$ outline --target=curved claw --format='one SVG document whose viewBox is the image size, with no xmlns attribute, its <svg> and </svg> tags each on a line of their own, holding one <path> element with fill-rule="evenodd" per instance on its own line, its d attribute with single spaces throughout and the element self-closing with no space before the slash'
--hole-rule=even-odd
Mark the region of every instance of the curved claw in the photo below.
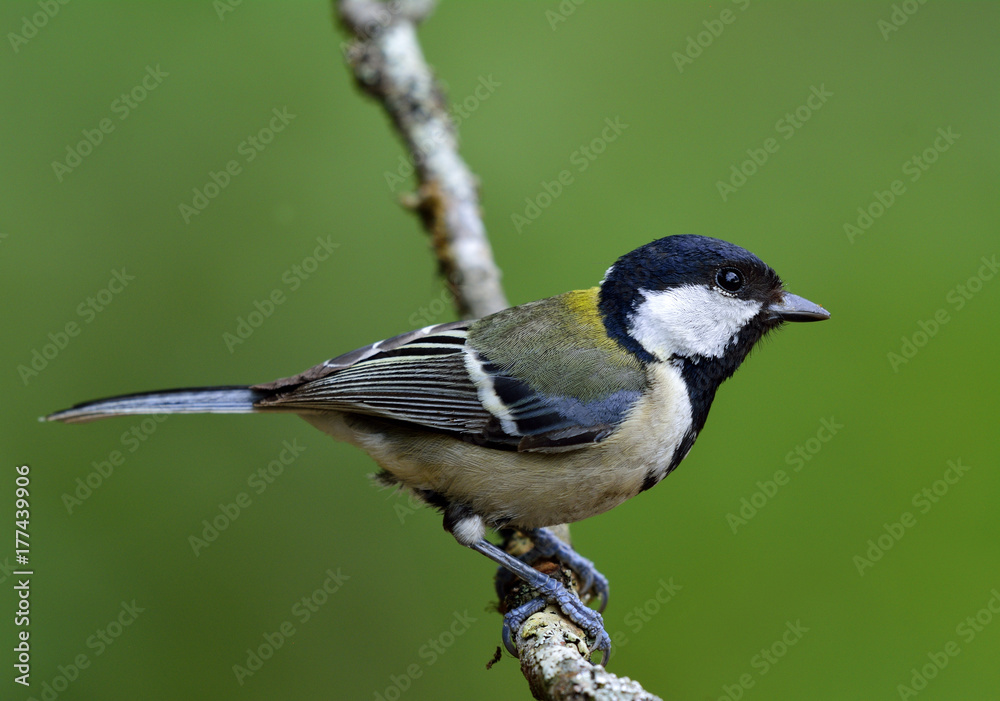
<svg viewBox="0 0 1000 701">
<path fill-rule="evenodd" d="M 502 637 L 505 648 L 514 656 L 518 658 L 518 653 L 512 638 L 512 633 L 519 630 L 527 619 L 531 616 L 545 608 L 548 603 L 545 598 L 540 597 L 527 602 L 519 607 L 508 612 L 504 617 L 504 622 L 502 630 Z"/>
<path fill-rule="evenodd" d="M 579 590 L 581 595 L 585 595 L 589 593 L 593 587 L 595 578 L 594 575 L 598 573 L 593 569 L 584 569 L 584 571 L 577 573 L 580 579 Z"/>
<path fill-rule="evenodd" d="M 596 664 L 606 668 L 611 655 L 611 641 L 606 631 L 602 631 L 602 636 L 596 641 L 594 646 L 591 650 L 591 655 L 595 652 L 600 651 L 602 655 L 601 662 Z"/>
<path fill-rule="evenodd" d="M 595 569 L 594 572 L 594 591 L 598 597 L 600 602 L 598 609 L 599 612 L 603 613 L 609 601 L 609 582 L 605 576 Z"/>
<path fill-rule="evenodd" d="M 511 627 L 505 619 L 502 629 L 502 640 L 505 647 L 508 652 L 515 657 L 519 657 L 517 649 L 513 642 L 511 635 Z"/>
</svg>

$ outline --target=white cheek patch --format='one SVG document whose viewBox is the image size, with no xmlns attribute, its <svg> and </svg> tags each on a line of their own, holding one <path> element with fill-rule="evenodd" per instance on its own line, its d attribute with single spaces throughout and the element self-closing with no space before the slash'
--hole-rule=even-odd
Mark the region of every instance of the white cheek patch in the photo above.
<svg viewBox="0 0 1000 701">
<path fill-rule="evenodd" d="M 704 285 L 689 285 L 662 291 L 644 292 L 644 299 L 631 318 L 630 334 L 651 354 L 664 361 L 674 354 L 685 357 L 700 356 L 715 358 L 722 356 L 726 348 L 747 322 L 760 312 L 762 303 L 729 297 Z"/>
</svg>

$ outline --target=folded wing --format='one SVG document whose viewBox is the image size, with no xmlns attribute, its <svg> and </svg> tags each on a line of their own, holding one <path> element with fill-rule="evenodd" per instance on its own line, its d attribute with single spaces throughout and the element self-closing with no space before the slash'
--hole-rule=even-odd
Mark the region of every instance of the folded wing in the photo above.
<svg viewBox="0 0 1000 701">
<path fill-rule="evenodd" d="M 574 449 L 600 441 L 611 433 L 640 394 L 635 375 L 623 375 L 612 365 L 607 365 L 601 396 L 589 396 L 584 402 L 555 386 L 543 392 L 470 347 L 468 341 L 470 329 L 477 322 L 454 322 L 424 328 L 379 342 L 332 359 L 301 374 L 251 388 L 270 393 L 257 407 L 296 410 L 334 410 L 374 416 L 451 434 L 463 440 L 498 449 L 544 451 Z M 548 343 L 543 336 L 538 352 L 544 354 Z"/>
</svg>

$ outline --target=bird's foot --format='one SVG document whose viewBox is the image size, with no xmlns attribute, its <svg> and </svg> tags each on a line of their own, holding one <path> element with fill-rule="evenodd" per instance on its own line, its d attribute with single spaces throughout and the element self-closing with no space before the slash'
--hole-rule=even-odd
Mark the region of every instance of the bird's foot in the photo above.
<svg viewBox="0 0 1000 701">
<path fill-rule="evenodd" d="M 508 650 L 517 657 L 517 649 L 513 639 L 528 618 L 551 604 L 558 608 L 568 619 L 581 628 L 589 639 L 593 640 L 591 652 L 602 651 L 602 665 L 606 664 L 610 654 L 610 637 L 604 627 L 601 613 L 586 606 L 576 594 L 560 582 L 532 567 L 484 539 L 468 546 L 485 555 L 522 580 L 525 584 L 538 592 L 538 597 L 527 602 L 508 612 L 504 617 L 503 642 Z M 602 577 L 605 592 L 607 588 L 607 581 Z M 543 534 L 542 543 L 548 542 Z"/>
<path fill-rule="evenodd" d="M 581 597 L 591 595 L 598 597 L 600 602 L 598 611 L 603 612 L 607 605 L 609 597 L 609 581 L 596 567 L 592 561 L 579 554 L 569 545 L 555 536 L 553 532 L 546 528 L 539 528 L 526 533 L 535 545 L 534 550 L 528 553 L 524 558 L 533 558 L 536 554 L 555 559 L 575 572 L 580 582 L 579 589 Z"/>
<path fill-rule="evenodd" d="M 504 645 L 510 653 L 517 657 L 517 650 L 512 637 L 515 631 L 519 631 L 528 618 L 551 604 L 557 607 L 568 619 L 581 628 L 593 643 L 590 647 L 591 654 L 597 651 L 602 652 L 601 665 L 605 667 L 610 655 L 611 640 L 604 627 L 603 619 L 600 613 L 588 607 L 572 592 L 560 583 L 546 576 L 548 581 L 544 587 L 538 590 L 544 595 L 529 601 L 507 613 L 504 618 L 502 633 Z"/>
</svg>

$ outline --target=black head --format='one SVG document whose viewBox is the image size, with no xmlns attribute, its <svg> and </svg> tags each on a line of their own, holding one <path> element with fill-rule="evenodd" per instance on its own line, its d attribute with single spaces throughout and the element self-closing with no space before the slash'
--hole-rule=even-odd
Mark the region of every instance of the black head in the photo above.
<svg viewBox="0 0 1000 701">
<path fill-rule="evenodd" d="M 830 315 L 820 307 L 785 291 L 777 273 L 748 250 L 718 239 L 693 235 L 679 235 L 656 240 L 623 256 L 609 269 L 601 286 L 600 310 L 609 334 L 645 361 L 680 359 L 722 363 L 728 378 L 761 336 L 785 321 L 822 320 Z"/>
</svg>

